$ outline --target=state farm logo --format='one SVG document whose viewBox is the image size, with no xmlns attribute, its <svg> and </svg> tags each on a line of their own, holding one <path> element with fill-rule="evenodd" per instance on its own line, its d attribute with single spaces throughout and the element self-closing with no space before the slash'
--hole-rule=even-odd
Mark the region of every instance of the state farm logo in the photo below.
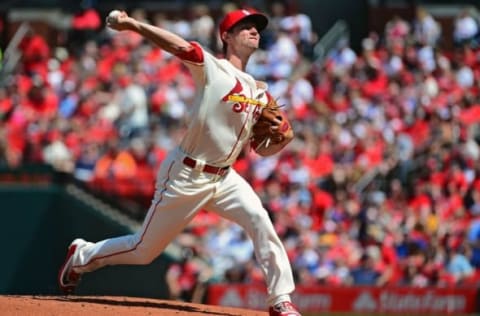
<svg viewBox="0 0 480 316">
<path fill-rule="evenodd" d="M 449 313 L 453 312 L 458 313 L 463 313 L 467 312 L 467 299 L 465 295 L 460 293 L 439 293 L 435 291 L 425 291 L 421 293 L 413 293 L 409 292 L 405 293 L 399 293 L 391 291 L 383 291 L 379 298 L 380 310 L 390 312 L 424 312 Z"/>
<path fill-rule="evenodd" d="M 236 289 L 228 289 L 221 298 L 219 302 L 221 306 L 242 307 L 244 306 L 242 297 L 241 296 Z"/>
<path fill-rule="evenodd" d="M 376 310 L 377 306 L 377 303 L 375 299 L 371 294 L 370 292 L 363 291 L 357 298 L 353 304 L 353 307 L 354 311 L 372 311 Z"/>
<path fill-rule="evenodd" d="M 405 292 L 384 290 L 379 293 L 378 297 L 373 294 L 369 291 L 362 291 L 353 303 L 353 307 L 354 311 L 373 312 L 373 311 L 390 312 L 406 312 L 413 313 L 430 312 L 459 313 L 467 311 L 467 299 L 463 294 L 438 293 L 434 291 L 410 292 Z"/>
</svg>

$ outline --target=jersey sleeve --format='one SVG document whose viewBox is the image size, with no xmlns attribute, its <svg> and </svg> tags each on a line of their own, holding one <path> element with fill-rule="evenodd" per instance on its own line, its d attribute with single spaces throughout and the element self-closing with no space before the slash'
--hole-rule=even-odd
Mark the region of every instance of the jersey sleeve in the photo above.
<svg viewBox="0 0 480 316">
<path fill-rule="evenodd" d="M 180 58 L 183 61 L 187 63 L 191 63 L 195 64 L 200 65 L 204 63 L 204 53 L 202 47 L 196 42 L 190 42 L 191 46 L 192 44 L 192 49 L 188 51 L 177 54 L 176 57 Z"/>
<path fill-rule="evenodd" d="M 189 70 L 195 82 L 197 87 L 200 87 L 205 84 L 206 79 L 205 68 L 205 53 L 201 45 L 196 42 L 190 42 L 192 46 L 192 49 L 186 52 L 179 53 L 175 56 L 180 59 L 183 63 Z"/>
<path fill-rule="evenodd" d="M 204 49 L 201 45 L 196 42 L 190 42 L 192 45 L 192 49 L 187 52 L 184 52 L 175 56 L 180 59 L 181 59 L 183 63 L 189 70 L 198 88 L 206 85 L 210 78 L 215 78 L 218 73 L 218 69 L 223 67 L 219 64 L 219 60 L 210 53 Z"/>
</svg>

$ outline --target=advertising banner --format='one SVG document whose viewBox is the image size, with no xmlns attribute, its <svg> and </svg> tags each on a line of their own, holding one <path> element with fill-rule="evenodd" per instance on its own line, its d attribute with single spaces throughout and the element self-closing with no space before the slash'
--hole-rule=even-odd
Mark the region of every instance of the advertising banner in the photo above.
<svg viewBox="0 0 480 316">
<path fill-rule="evenodd" d="M 477 288 L 419 288 L 397 287 L 304 287 L 298 286 L 292 297 L 294 302 L 302 312 L 355 312 L 368 314 L 373 313 L 395 313 L 404 314 L 409 313 L 457 315 L 476 312 Z M 260 310 L 264 310 L 266 305 L 266 291 L 262 286 L 246 285 L 216 284 L 209 287 L 208 304 L 246 308 Z"/>
</svg>

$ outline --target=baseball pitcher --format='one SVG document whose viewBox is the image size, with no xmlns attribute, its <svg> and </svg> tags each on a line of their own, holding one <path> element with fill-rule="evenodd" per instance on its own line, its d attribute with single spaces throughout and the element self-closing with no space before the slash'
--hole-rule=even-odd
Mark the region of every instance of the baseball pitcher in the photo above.
<svg viewBox="0 0 480 316">
<path fill-rule="evenodd" d="M 221 59 L 215 57 L 195 42 L 189 42 L 171 32 L 139 21 L 120 11 L 112 12 L 107 18 L 107 25 L 114 30 L 136 32 L 181 60 L 189 68 L 197 88 L 196 103 L 192 109 L 187 133 L 176 149 L 172 150 L 162 164 L 158 172 L 154 198 L 140 230 L 134 234 L 104 240 L 95 243 L 76 238 L 69 247 L 65 261 L 59 272 L 59 285 L 64 294 L 72 293 L 80 280 L 81 275 L 109 265 L 130 264 L 150 264 L 201 209 L 209 210 L 240 225 L 253 241 L 256 258 L 262 269 L 267 284 L 269 312 L 271 316 L 301 315 L 291 302 L 290 295 L 295 286 L 289 261 L 285 250 L 259 198 L 248 183 L 231 167 L 244 146 L 251 146 L 259 155 L 266 156 L 276 154 L 292 140 L 293 132 L 287 119 L 278 108 L 268 91 L 266 83 L 258 81 L 244 71 L 250 55 L 259 47 L 260 33 L 269 22 L 266 16 L 252 10 L 236 10 L 227 14 L 220 24 L 219 29 L 224 48 L 225 58 Z"/>
</svg>

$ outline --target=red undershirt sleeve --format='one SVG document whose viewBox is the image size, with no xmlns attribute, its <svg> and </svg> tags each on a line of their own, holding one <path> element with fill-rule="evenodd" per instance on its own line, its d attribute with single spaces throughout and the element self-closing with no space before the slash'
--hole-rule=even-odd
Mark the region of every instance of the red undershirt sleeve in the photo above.
<svg viewBox="0 0 480 316">
<path fill-rule="evenodd" d="M 190 62 L 195 63 L 203 63 L 204 61 L 203 49 L 201 47 L 197 42 L 190 42 L 191 46 L 192 44 L 192 48 L 188 51 L 177 54 L 176 57 L 180 58 L 181 60 Z"/>
</svg>

